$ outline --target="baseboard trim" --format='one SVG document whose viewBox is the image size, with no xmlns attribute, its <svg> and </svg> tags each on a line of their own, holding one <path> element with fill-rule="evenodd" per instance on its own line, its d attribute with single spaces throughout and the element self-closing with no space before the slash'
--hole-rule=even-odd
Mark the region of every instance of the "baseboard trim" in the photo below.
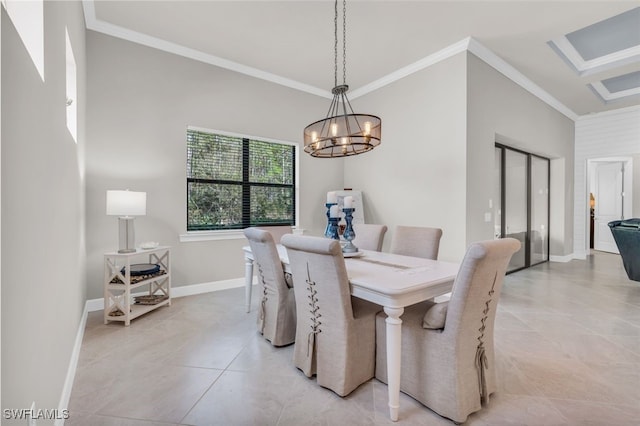
<svg viewBox="0 0 640 426">
<path fill-rule="evenodd" d="M 234 279 L 212 282 L 191 285 L 172 288 L 172 297 L 181 297 L 188 296 L 229 289 L 241 287 L 245 286 L 244 278 L 237 278 L 239 279 Z"/>
<path fill-rule="evenodd" d="M 576 258 L 573 253 L 568 255 L 562 256 L 557 256 L 551 255 L 550 254 L 549 259 L 551 262 L 555 262 L 566 263 Z"/>
<path fill-rule="evenodd" d="M 176 287 L 171 287 L 171 297 L 176 298 L 194 295 L 240 287 L 244 287 L 245 283 L 243 278 L 237 278 L 235 279 L 224 280 Z M 104 309 L 104 298 L 87 300 L 87 306 L 88 312 L 92 312 L 102 310 Z M 142 292 L 140 293 L 132 293 L 132 296 L 142 295 L 146 293 Z M 254 285 L 256 282 L 254 277 L 254 279 Z"/>
<path fill-rule="evenodd" d="M 587 252 L 583 251 L 579 251 L 581 252 L 574 252 L 573 257 L 573 259 L 584 260 L 586 260 L 587 256 Z"/>
<path fill-rule="evenodd" d="M 83 310 L 77 332 L 70 360 L 58 408 L 58 412 L 62 413 L 64 409 L 65 411 L 68 407 L 76 372 L 86 325 L 88 313 L 88 301 L 87 301 Z M 56 426 L 63 426 L 65 421 L 64 419 L 57 419 L 54 424 Z"/>
</svg>

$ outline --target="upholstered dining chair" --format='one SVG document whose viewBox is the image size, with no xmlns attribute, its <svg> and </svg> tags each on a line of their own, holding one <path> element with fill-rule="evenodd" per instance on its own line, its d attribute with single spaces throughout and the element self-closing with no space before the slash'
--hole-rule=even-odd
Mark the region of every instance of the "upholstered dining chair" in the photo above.
<svg viewBox="0 0 640 426">
<path fill-rule="evenodd" d="M 281 243 L 286 247 L 292 272 L 297 306 L 297 328 L 294 355 L 294 364 L 308 377 L 316 376 L 319 385 L 330 389 L 340 396 L 346 396 L 363 383 L 373 378 L 375 365 L 375 320 L 377 312 L 381 310 L 379 306 L 357 298 L 352 298 L 344 259 L 339 242 L 335 240 L 317 237 L 290 235 L 284 235 Z"/>
<path fill-rule="evenodd" d="M 411 396 L 437 413 L 458 423 L 466 421 L 468 415 L 481 409 L 488 401 L 489 395 L 496 391 L 496 378 L 494 348 L 494 323 L 497 306 L 507 266 L 511 257 L 520 247 L 520 242 L 511 238 L 472 243 L 467 250 L 453 285 L 451 298 L 448 302 L 438 303 L 427 301 L 406 308 L 402 318 L 401 391 Z M 376 378 L 387 383 L 386 333 L 386 315 L 378 314 L 376 325 L 377 341 Z"/>
<path fill-rule="evenodd" d="M 386 225 L 374 224 L 353 224 L 353 228 L 356 235 L 354 240 L 352 241 L 355 246 L 362 250 L 381 251 L 385 234 L 388 229 Z"/>
<path fill-rule="evenodd" d="M 291 234 L 293 231 L 292 226 L 288 225 L 281 226 L 261 226 L 256 228 L 260 229 L 265 230 L 271 233 L 276 244 L 280 244 L 281 237 L 286 234 Z"/>
<path fill-rule="evenodd" d="M 285 279 L 285 274 L 272 234 L 268 231 L 256 228 L 246 228 L 243 233 L 249 241 L 254 260 L 262 294 L 257 320 L 258 329 L 266 339 L 276 346 L 285 346 L 294 342 L 296 331 L 296 309 L 294 289 L 288 285 Z"/>
<path fill-rule="evenodd" d="M 439 249 L 440 240 L 442 236 L 442 230 L 438 228 L 407 226 L 396 226 L 392 237 L 390 249 L 391 253 L 428 259 L 437 260 Z"/>
</svg>

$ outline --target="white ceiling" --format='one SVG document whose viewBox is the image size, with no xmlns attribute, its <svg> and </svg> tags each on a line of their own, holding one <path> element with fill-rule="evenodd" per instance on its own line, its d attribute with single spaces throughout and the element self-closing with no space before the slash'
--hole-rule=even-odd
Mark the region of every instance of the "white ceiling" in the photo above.
<svg viewBox="0 0 640 426">
<path fill-rule="evenodd" d="M 553 98 L 576 116 L 640 104 L 640 95 L 605 103 L 590 86 L 603 80 L 640 70 L 640 58 L 632 57 L 620 66 L 580 75 L 559 56 L 549 43 L 577 30 L 638 7 L 638 1 L 457 1 L 397 1 L 349 0 L 347 4 L 347 83 L 356 96 L 368 87 L 372 90 L 378 80 L 396 78 L 399 70 L 440 55 L 442 51 L 470 37 L 492 52 Z M 327 96 L 334 84 L 333 35 L 334 3 L 329 1 L 84 1 L 88 28 L 203 60 L 323 96 Z M 342 81 L 340 67 L 338 85 Z"/>
</svg>

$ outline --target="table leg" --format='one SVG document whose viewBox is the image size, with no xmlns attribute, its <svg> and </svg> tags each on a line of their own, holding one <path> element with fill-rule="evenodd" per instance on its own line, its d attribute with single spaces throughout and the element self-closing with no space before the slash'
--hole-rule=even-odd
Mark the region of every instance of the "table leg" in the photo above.
<svg viewBox="0 0 640 426">
<path fill-rule="evenodd" d="M 246 312 L 250 312 L 252 291 L 253 277 L 253 260 L 245 256 L 245 294 L 246 308 Z"/>
<path fill-rule="evenodd" d="M 404 313 L 404 308 L 395 308 L 383 307 L 387 316 L 386 320 L 387 356 L 388 391 L 389 401 L 390 419 L 393 421 L 398 421 L 400 384 L 401 366 L 401 327 L 402 321 L 399 317 Z"/>
</svg>

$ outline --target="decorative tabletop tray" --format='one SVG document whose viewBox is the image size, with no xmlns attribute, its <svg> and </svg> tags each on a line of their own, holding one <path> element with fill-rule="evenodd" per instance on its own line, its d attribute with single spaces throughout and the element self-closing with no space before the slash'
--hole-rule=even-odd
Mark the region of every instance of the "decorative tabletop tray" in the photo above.
<svg viewBox="0 0 640 426">
<path fill-rule="evenodd" d="M 159 276 L 163 275 L 167 273 L 165 270 L 160 269 L 158 272 L 150 274 L 143 275 L 131 276 L 130 280 L 132 285 L 150 278 Z M 123 283 L 118 277 L 114 277 L 110 282 L 112 284 L 123 284 Z"/>
</svg>

